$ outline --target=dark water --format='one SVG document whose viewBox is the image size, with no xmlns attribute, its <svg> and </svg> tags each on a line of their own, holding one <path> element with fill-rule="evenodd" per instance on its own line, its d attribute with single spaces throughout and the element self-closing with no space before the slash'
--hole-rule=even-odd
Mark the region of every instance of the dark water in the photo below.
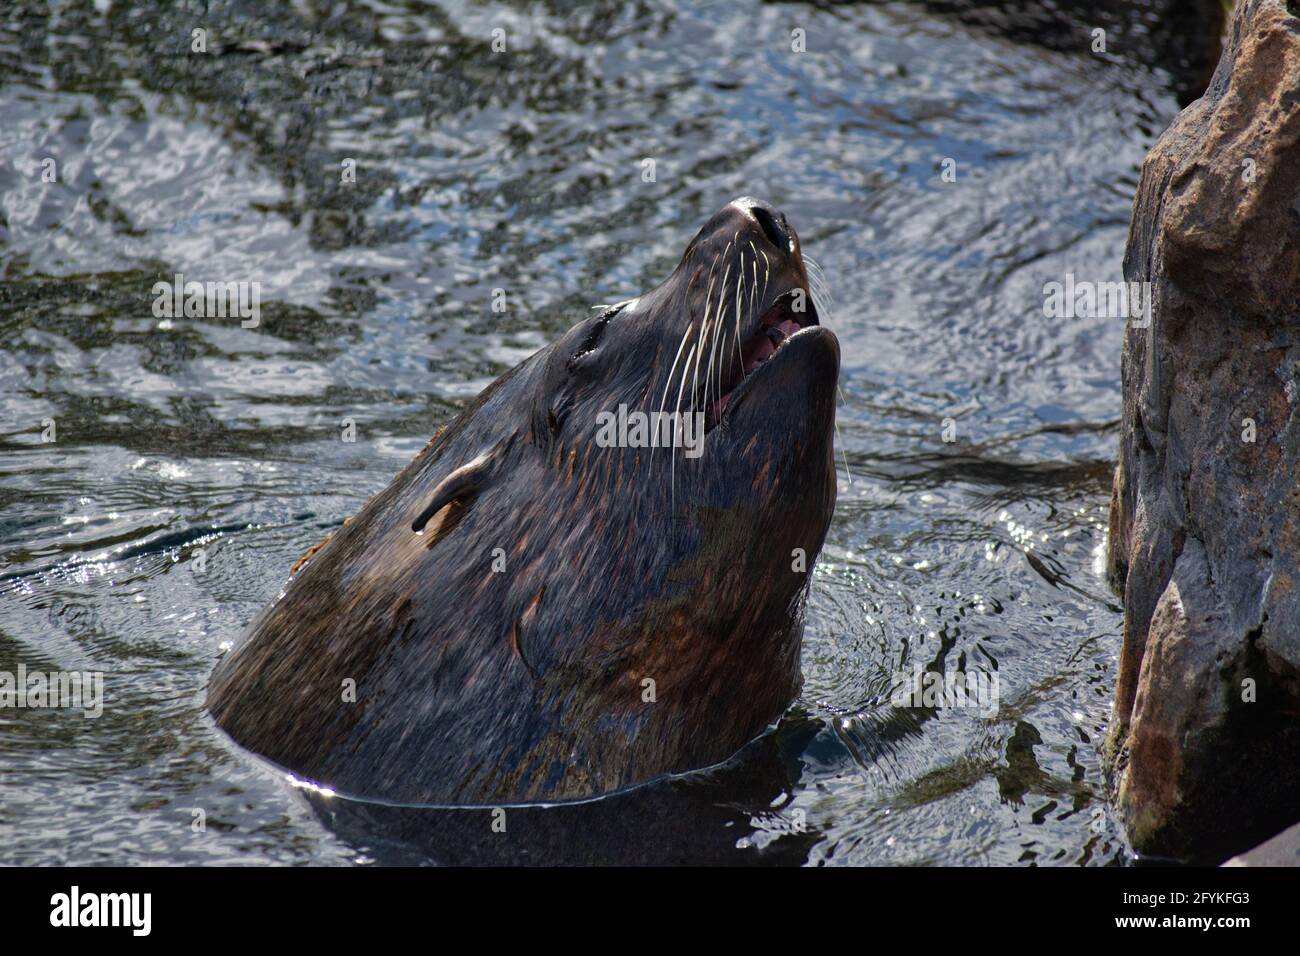
<svg viewBox="0 0 1300 956">
<path fill-rule="evenodd" d="M 1118 416 L 1121 319 L 1044 319 L 1042 285 L 1065 277 L 1116 280 L 1141 157 L 1195 85 L 1200 34 L 1139 3 L 1070 6 L 890 3 L 824 8 L 793 4 L 426 5 L 415 3 L 0 3 L 0 669 L 104 671 L 105 713 L 0 709 L 0 863 L 334 863 L 567 859 L 902 864 L 1109 864 L 1129 856 L 1106 811 L 1098 751 L 1108 716 L 1121 616 L 1098 570 Z M 804 650 L 805 696 L 779 727 L 732 766 L 583 806 L 513 811 L 507 835 L 491 834 L 483 812 L 399 810 L 311 796 L 225 740 L 203 714 L 203 689 L 214 660 L 279 588 L 293 560 L 381 488 L 465 399 L 583 315 L 660 281 L 707 214 L 743 193 L 782 207 L 829 278 L 843 353 L 840 501 L 815 580 Z M 151 286 L 179 271 L 188 279 L 260 282 L 262 324 L 153 316 Z M 893 675 L 917 664 L 999 676 L 997 711 L 895 709 L 887 698 Z M 188 53 L 196 25 L 208 26 L 208 56 Z M 505 28 L 512 52 L 491 54 L 493 28 Z M 1092 27 L 1108 29 L 1108 52 L 1090 52 Z M 805 29 L 808 53 L 791 53 L 791 29 Z M 339 182 L 343 159 L 356 159 L 356 184 Z M 507 312 L 491 312 L 492 289 L 507 290 Z M 943 158 L 957 160 L 957 182 L 941 181 Z M 41 182 L 44 158 L 56 160 L 57 183 Z M 340 441 L 343 419 L 356 422 L 356 443 Z M 655 183 L 641 180 L 645 157 L 656 159 Z"/>
</svg>

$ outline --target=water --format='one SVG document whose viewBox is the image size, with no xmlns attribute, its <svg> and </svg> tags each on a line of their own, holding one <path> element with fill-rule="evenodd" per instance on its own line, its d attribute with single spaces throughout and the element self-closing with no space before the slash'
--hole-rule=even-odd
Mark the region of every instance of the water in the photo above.
<svg viewBox="0 0 1300 956">
<path fill-rule="evenodd" d="M 1129 855 L 1106 810 L 1098 750 L 1108 716 L 1122 616 L 1099 571 L 1119 407 L 1120 319 L 1044 319 L 1042 285 L 1066 276 L 1116 280 L 1141 158 L 1196 83 L 1173 50 L 1196 45 L 1141 3 L 1006 11 L 977 4 L 882 3 L 825 9 L 785 4 L 438 5 L 373 3 L 0 3 L 0 667 L 104 671 L 106 708 L 98 720 L 70 711 L 0 709 L 0 863 L 335 863 L 524 860 L 1106 865 Z M 830 280 L 843 355 L 840 501 L 815 578 L 804 650 L 805 696 L 776 730 L 729 767 L 582 806 L 516 812 L 507 837 L 491 838 L 483 814 L 361 806 L 306 793 L 217 733 L 201 707 L 212 663 L 279 588 L 295 558 L 376 493 L 465 399 L 585 314 L 660 281 L 711 210 L 746 193 L 783 208 Z M 262 323 L 154 317 L 150 287 L 180 271 L 186 278 L 260 281 Z M 893 675 L 919 664 L 998 676 L 997 711 L 894 709 L 887 698 Z M 208 56 L 189 55 L 192 28 L 207 25 Z M 506 28 L 513 52 L 492 56 L 492 28 Z M 1089 30 L 1108 27 L 1109 52 L 1090 52 Z M 54 158 L 58 182 L 41 183 L 42 159 Z M 791 53 L 793 28 L 804 29 L 808 53 Z M 356 184 L 340 183 L 343 160 L 356 160 Z M 941 180 L 943 158 L 956 159 L 957 182 Z M 507 290 L 507 312 L 490 310 L 496 288 Z M 356 424 L 355 444 L 339 440 L 345 418 Z"/>
</svg>

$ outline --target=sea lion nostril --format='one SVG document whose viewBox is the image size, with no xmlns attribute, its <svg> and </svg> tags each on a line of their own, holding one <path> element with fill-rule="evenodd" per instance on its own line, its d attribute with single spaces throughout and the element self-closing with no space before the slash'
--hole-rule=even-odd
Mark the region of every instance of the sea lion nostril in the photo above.
<svg viewBox="0 0 1300 956">
<path fill-rule="evenodd" d="M 752 206 L 750 211 L 770 241 L 779 249 L 786 252 L 789 248 L 790 240 L 785 218 L 782 214 L 765 208 L 761 206 Z"/>
</svg>

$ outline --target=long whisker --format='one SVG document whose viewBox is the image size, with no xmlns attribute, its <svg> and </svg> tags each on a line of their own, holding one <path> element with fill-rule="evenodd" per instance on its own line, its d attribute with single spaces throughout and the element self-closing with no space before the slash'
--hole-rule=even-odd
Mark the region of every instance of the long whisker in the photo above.
<svg viewBox="0 0 1300 956">
<path fill-rule="evenodd" d="M 698 392 L 698 384 L 701 359 L 708 340 L 709 328 L 707 314 L 701 320 L 701 330 L 698 342 L 698 348 L 694 353 L 694 367 L 692 373 L 692 381 L 690 395 L 690 403 L 688 407 L 688 413 L 694 409 Z"/>
<path fill-rule="evenodd" d="M 710 354 L 705 376 L 704 392 L 701 403 L 707 408 L 709 402 L 710 384 L 712 377 L 717 340 L 716 319 L 710 315 Z M 720 290 L 719 307 L 717 311 L 720 315 L 722 302 L 722 297 L 725 287 L 725 283 Z"/>
<path fill-rule="evenodd" d="M 675 465 L 676 457 L 675 448 L 670 446 L 670 488 L 672 506 L 675 510 Z M 673 418 L 674 428 L 680 420 L 680 414 L 682 391 L 685 384 L 685 369 L 679 385 Z M 689 366 L 692 357 L 696 350 L 696 344 L 692 343 L 687 359 L 687 366 Z"/>
<path fill-rule="evenodd" d="M 740 272 L 738 276 L 735 294 L 735 321 L 736 335 L 740 336 L 740 317 L 743 300 L 742 292 L 743 288 L 744 264 L 744 257 L 742 252 L 740 258 Z M 718 402 L 721 401 L 720 386 L 719 388 Z M 722 320 L 721 314 L 718 321 Z"/>
<path fill-rule="evenodd" d="M 812 257 L 804 255 L 804 260 L 809 269 L 808 273 L 810 282 L 814 292 L 814 304 L 818 311 L 828 318 L 832 318 L 837 310 L 833 295 L 823 269 Z"/>
<path fill-rule="evenodd" d="M 687 341 L 694 333 L 695 323 L 690 321 L 685 328 L 674 359 L 673 364 L 667 377 L 660 403 L 660 418 L 653 421 L 653 427 L 660 429 L 663 415 L 666 411 L 666 400 L 679 362 Z M 709 311 L 716 267 L 720 256 L 716 253 L 710 265 L 709 278 L 709 284 L 706 291 L 706 298 L 703 316 L 707 317 Z M 682 365 L 682 381 L 684 382 L 690 360 L 688 355 L 687 362 Z M 671 427 L 675 430 L 678 425 L 674 417 Z M 652 443 L 651 459 L 653 459 L 655 445 Z M 670 456 L 672 453 L 672 444 L 670 440 Z"/>
<path fill-rule="evenodd" d="M 757 270 L 757 260 L 760 253 L 751 240 L 750 245 L 753 255 L 750 259 L 752 278 L 750 286 L 748 321 L 753 322 L 756 317 L 756 300 L 760 303 L 765 301 L 766 281 L 764 285 L 763 296 L 758 293 Z M 736 339 L 736 352 L 742 375 L 744 366 L 743 353 L 741 348 L 742 334 L 742 327 L 738 314 L 737 317 L 735 333 Z M 766 254 L 762 253 L 766 264 Z"/>
<path fill-rule="evenodd" d="M 741 255 L 740 266 L 740 276 L 736 276 L 736 307 L 735 320 L 736 354 L 740 355 L 741 330 L 740 311 L 741 304 L 746 299 L 741 293 L 745 283 L 745 258 Z M 741 371 L 744 372 L 745 366 L 744 359 L 741 359 Z M 722 403 L 722 395 L 718 395 L 718 401 Z"/>
<path fill-rule="evenodd" d="M 827 301 L 827 304 L 833 304 L 833 297 L 831 296 L 829 286 L 824 276 L 818 272 L 810 271 L 809 274 L 810 284 L 816 286 Z"/>
<path fill-rule="evenodd" d="M 666 401 L 669 390 L 680 359 L 687 340 L 694 332 L 694 323 L 687 325 L 681 340 L 671 368 L 667 378 L 659 406 L 660 418 L 655 421 L 654 427 L 658 427 L 658 422 L 662 421 L 662 415 L 666 410 Z M 652 461 L 655 448 L 652 444 L 651 455 Z M 672 455 L 672 448 L 670 443 L 668 454 Z M 683 369 L 683 380 L 685 374 Z"/>
<path fill-rule="evenodd" d="M 753 280 L 750 291 L 750 315 L 751 321 L 754 316 L 754 310 L 755 296 L 757 292 L 757 272 L 756 268 L 757 256 L 757 251 L 752 242 L 748 243 L 755 254 L 750 260 L 753 267 Z"/>
<path fill-rule="evenodd" d="M 824 288 L 814 284 L 811 288 L 813 305 L 824 324 L 834 325 L 835 309 L 833 304 Z"/>
<path fill-rule="evenodd" d="M 810 289 L 814 302 L 814 306 L 825 319 L 832 319 L 835 310 L 833 299 L 823 276 L 813 270 L 808 272 Z"/>
<path fill-rule="evenodd" d="M 722 281 L 719 287 L 719 296 L 717 305 L 712 315 L 706 315 L 711 354 L 716 334 L 717 316 L 721 315 L 731 268 L 731 263 L 727 263 Z M 700 351 L 696 358 L 696 370 L 697 376 L 692 388 L 693 403 L 698 393 L 698 374 L 699 366 L 703 360 L 703 352 L 706 342 L 702 338 Z M 708 376 L 711 372 L 712 360 L 711 355 L 709 368 L 706 372 L 705 392 L 703 399 L 707 404 Z M 729 243 L 725 255 L 732 245 Z M 695 410 L 694 403 L 691 410 Z"/>
<path fill-rule="evenodd" d="M 714 316 L 714 331 L 710 344 L 710 356 L 704 398 L 707 406 L 710 402 L 710 383 L 713 387 L 712 393 L 720 403 L 721 397 L 722 369 L 721 356 L 726 353 L 723 323 L 723 314 L 720 290 L 720 299 L 719 306 Z M 739 253 L 742 274 L 744 263 L 743 253 Z M 730 276 L 728 268 L 722 289 L 726 289 L 726 278 Z M 713 376 L 716 362 L 717 376 L 715 381 Z M 718 347 L 721 341 L 722 345 L 721 351 Z"/>
</svg>

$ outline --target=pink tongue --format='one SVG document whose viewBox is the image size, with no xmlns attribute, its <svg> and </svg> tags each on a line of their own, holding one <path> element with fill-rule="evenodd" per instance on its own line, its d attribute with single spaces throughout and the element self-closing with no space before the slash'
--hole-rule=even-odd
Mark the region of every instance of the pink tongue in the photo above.
<svg viewBox="0 0 1300 956">
<path fill-rule="evenodd" d="M 744 371 L 747 375 L 760 364 L 768 359 L 776 350 L 778 346 L 765 336 L 754 349 L 753 353 L 748 356 L 744 364 Z M 798 332 L 802 328 L 799 323 L 792 319 L 787 319 L 775 326 L 786 338 Z M 732 393 L 729 392 L 713 405 L 715 418 L 720 418 L 722 411 L 727 407 Z"/>
<path fill-rule="evenodd" d="M 770 339 L 764 338 L 746 362 L 744 369 L 746 374 L 750 372 L 773 354 L 777 347 Z M 801 327 L 797 322 L 788 318 L 775 327 L 787 337 L 799 331 Z"/>
</svg>

